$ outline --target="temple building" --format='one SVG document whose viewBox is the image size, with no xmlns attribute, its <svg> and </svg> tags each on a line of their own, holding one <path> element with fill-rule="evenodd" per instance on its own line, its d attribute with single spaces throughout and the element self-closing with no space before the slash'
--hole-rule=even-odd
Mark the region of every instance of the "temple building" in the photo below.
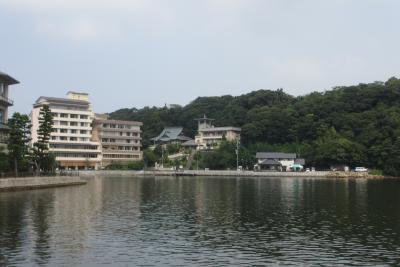
<svg viewBox="0 0 400 267">
<path fill-rule="evenodd" d="M 157 136 L 151 139 L 154 143 L 155 144 L 153 145 L 160 144 L 183 143 L 187 141 L 192 140 L 192 138 L 188 137 L 183 134 L 183 127 L 165 127 L 161 133 Z"/>
<path fill-rule="evenodd" d="M 12 85 L 20 83 L 15 79 L 7 74 L 0 72 L 0 149 L 2 150 L 6 149 L 6 146 L 8 137 L 9 129 L 7 125 L 8 119 L 8 108 L 13 105 L 13 101 L 9 98 L 9 86 Z"/>
<path fill-rule="evenodd" d="M 198 133 L 195 137 L 195 141 L 198 150 L 213 149 L 218 146 L 220 142 L 224 139 L 228 141 L 240 141 L 241 128 L 228 126 L 226 127 L 214 127 L 213 123 L 214 119 L 207 118 L 204 114 L 203 118 L 195 119 L 198 123 Z"/>
</svg>

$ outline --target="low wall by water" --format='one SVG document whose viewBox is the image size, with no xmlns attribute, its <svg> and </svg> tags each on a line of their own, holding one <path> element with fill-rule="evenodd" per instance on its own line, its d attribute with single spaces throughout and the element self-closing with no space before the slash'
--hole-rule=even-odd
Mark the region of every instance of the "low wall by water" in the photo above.
<svg viewBox="0 0 400 267">
<path fill-rule="evenodd" d="M 243 171 L 228 171 L 224 170 L 220 171 L 212 170 L 204 171 L 206 170 L 195 170 L 173 171 L 136 171 L 106 170 L 102 170 L 100 171 L 80 171 L 79 174 L 81 177 L 100 176 L 106 176 L 110 177 L 115 176 L 156 176 L 213 176 L 246 177 L 327 177 L 330 172 L 325 171 L 307 172 L 265 172 Z"/>
<path fill-rule="evenodd" d="M 24 190 L 44 188 L 65 186 L 78 185 L 86 184 L 87 182 L 79 177 L 75 176 L 66 176 L 62 177 L 58 176 L 56 177 L 36 177 L 16 178 L 12 178 L 0 179 L 0 191 L 9 191 Z"/>
</svg>

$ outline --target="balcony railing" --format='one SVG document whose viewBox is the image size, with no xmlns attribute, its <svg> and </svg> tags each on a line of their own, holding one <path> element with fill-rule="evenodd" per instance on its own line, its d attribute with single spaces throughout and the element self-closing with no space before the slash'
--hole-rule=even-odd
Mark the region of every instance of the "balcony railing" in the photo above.
<svg viewBox="0 0 400 267">
<path fill-rule="evenodd" d="M 0 95 L 0 101 L 6 102 L 7 104 L 12 105 L 13 105 L 13 100 L 10 99 L 2 95 Z"/>
</svg>

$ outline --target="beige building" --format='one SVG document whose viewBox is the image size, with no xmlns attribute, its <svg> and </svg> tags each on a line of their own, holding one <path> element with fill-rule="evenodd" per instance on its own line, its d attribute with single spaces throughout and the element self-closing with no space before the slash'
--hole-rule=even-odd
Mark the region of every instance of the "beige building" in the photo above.
<svg viewBox="0 0 400 267">
<path fill-rule="evenodd" d="M 224 138 L 228 141 L 240 141 L 241 128 L 235 127 L 213 127 L 213 119 L 210 119 L 205 116 L 202 118 L 196 119 L 198 122 L 198 133 L 195 137 L 195 144 L 197 145 L 197 149 L 201 150 L 206 149 L 214 149 Z"/>
<path fill-rule="evenodd" d="M 112 163 L 126 163 L 132 161 L 137 161 L 142 159 L 141 144 L 141 130 L 142 122 L 130 121 L 110 120 L 107 115 L 96 115 L 93 125 L 93 129 L 92 140 L 101 143 L 102 151 L 102 166 L 104 167 Z"/>
<path fill-rule="evenodd" d="M 42 106 L 48 104 L 54 117 L 53 133 L 49 142 L 49 151 L 55 155 L 61 169 L 96 169 L 100 167 L 102 158 L 101 151 L 101 143 L 92 140 L 92 123 L 94 118 L 94 114 L 88 99 L 88 94 L 75 92 L 67 92 L 67 98 L 39 97 L 33 106 L 31 114 L 32 128 L 32 143 L 38 140 L 37 132 L 39 125 L 39 113 Z"/>
<path fill-rule="evenodd" d="M 13 105 L 13 101 L 9 98 L 9 85 L 18 84 L 19 82 L 10 76 L 4 73 L 0 72 L 0 149 L 5 149 L 6 147 L 9 129 L 7 125 L 8 119 L 8 108 Z"/>
</svg>

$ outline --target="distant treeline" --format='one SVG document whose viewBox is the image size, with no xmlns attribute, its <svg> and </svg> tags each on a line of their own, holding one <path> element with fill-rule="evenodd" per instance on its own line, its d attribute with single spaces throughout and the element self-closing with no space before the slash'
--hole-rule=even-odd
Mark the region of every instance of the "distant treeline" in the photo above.
<svg viewBox="0 0 400 267">
<path fill-rule="evenodd" d="M 251 151 L 262 150 L 270 150 L 292 152 L 299 154 L 307 159 L 307 165 L 322 168 L 344 164 L 352 166 L 364 166 L 382 170 L 387 174 L 400 176 L 400 80 L 396 78 L 391 78 L 387 81 L 344 87 L 337 87 L 332 90 L 324 92 L 314 92 L 308 95 L 295 97 L 287 94 L 281 89 L 275 91 L 269 90 L 260 90 L 239 96 L 200 97 L 183 107 L 175 105 L 171 107 L 146 107 L 142 109 L 128 108 L 118 110 L 110 114 L 113 119 L 134 120 L 143 122 L 143 143 L 146 148 L 150 143 L 150 138 L 155 136 L 166 126 L 183 126 L 186 135 L 193 137 L 198 129 L 194 119 L 205 115 L 215 119 L 215 126 L 233 126 L 242 127 L 242 145 Z"/>
</svg>

